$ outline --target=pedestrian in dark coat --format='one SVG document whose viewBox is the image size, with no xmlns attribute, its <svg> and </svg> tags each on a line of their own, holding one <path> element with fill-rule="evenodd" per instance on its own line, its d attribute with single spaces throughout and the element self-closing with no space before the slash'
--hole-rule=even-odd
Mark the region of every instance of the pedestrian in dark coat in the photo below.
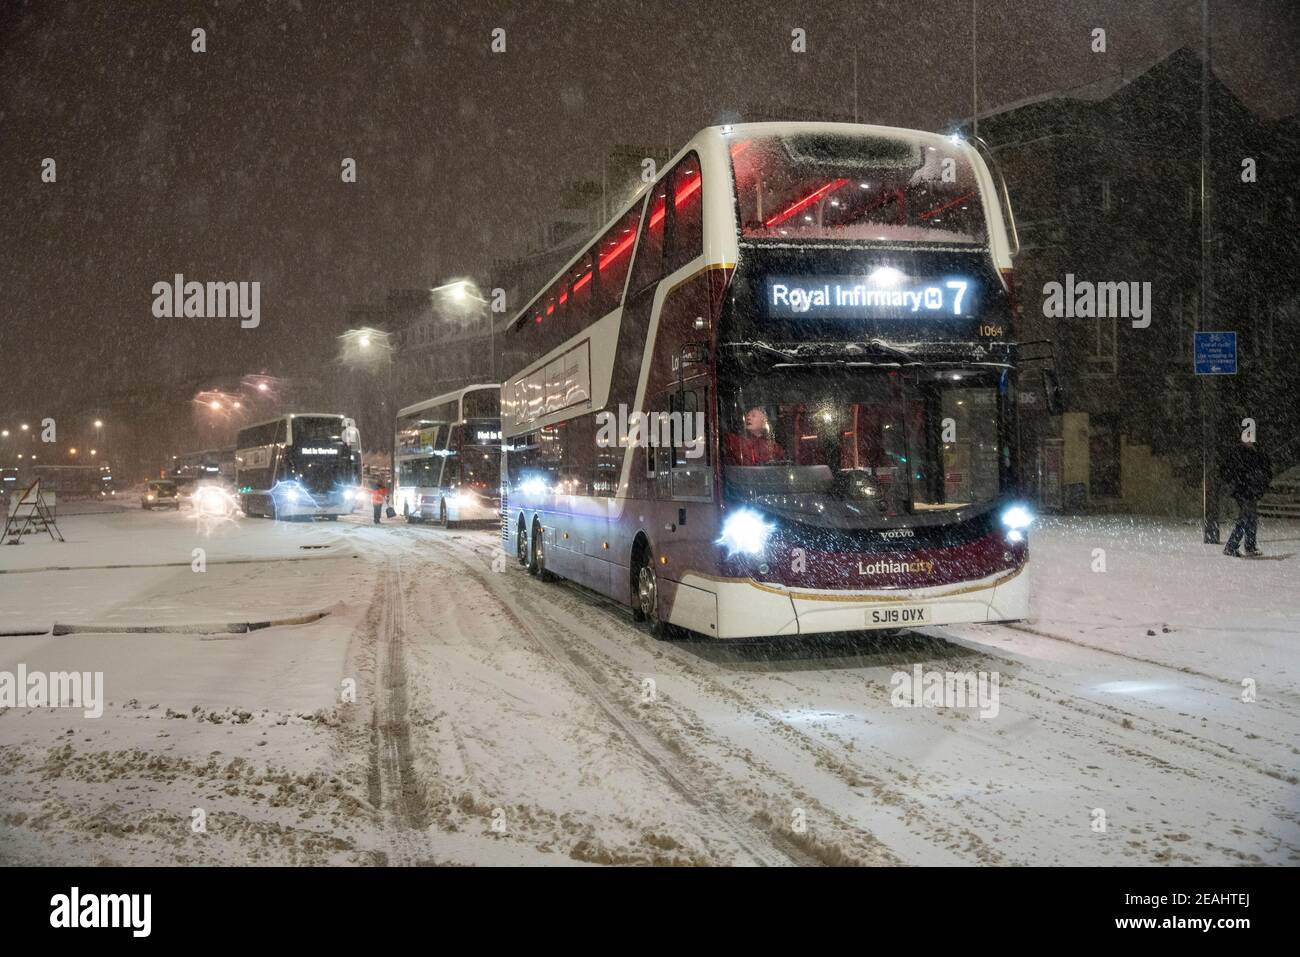
<svg viewBox="0 0 1300 957">
<path fill-rule="evenodd" d="M 1236 524 L 1223 551 L 1227 555 L 1239 558 L 1237 549 L 1244 536 L 1246 556 L 1257 556 L 1262 554 L 1257 547 L 1257 501 L 1269 488 L 1273 476 L 1270 460 L 1254 443 L 1244 441 L 1228 454 L 1221 465 L 1221 475 L 1238 505 L 1239 512 Z"/>
</svg>

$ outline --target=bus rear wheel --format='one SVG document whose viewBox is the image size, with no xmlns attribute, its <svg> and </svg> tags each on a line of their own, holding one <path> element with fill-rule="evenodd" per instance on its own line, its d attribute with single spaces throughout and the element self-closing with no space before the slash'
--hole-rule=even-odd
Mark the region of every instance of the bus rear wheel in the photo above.
<svg viewBox="0 0 1300 957">
<path fill-rule="evenodd" d="M 543 581 L 551 581 L 556 577 L 546 569 L 546 561 L 543 529 L 539 522 L 534 522 L 531 538 L 530 560 L 528 566 L 530 573 L 536 576 Z"/>
</svg>

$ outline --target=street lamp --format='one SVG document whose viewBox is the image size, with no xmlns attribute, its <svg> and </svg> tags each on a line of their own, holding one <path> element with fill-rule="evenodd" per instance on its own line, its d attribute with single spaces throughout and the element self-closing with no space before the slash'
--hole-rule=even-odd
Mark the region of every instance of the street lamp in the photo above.
<svg viewBox="0 0 1300 957">
<path fill-rule="evenodd" d="M 348 367 L 377 373 L 382 366 L 386 374 L 386 383 L 383 402 L 385 426 L 388 436 L 390 467 L 390 482 L 396 479 L 395 429 L 396 421 L 393 370 L 394 337 L 387 331 L 370 327 L 347 330 L 338 337 L 339 343 L 337 361 Z"/>
<path fill-rule="evenodd" d="M 468 299 L 485 306 L 489 304 L 482 296 L 476 284 L 471 279 L 459 279 L 430 289 L 431 296 L 441 293 L 451 298 L 456 304 L 464 304 Z M 492 312 L 488 310 L 490 379 L 496 381 L 495 359 L 494 326 Z"/>
<path fill-rule="evenodd" d="M 102 419 L 96 418 L 93 423 L 96 433 L 96 442 L 97 446 L 104 446 L 104 423 Z M 93 450 L 91 454 L 95 454 Z"/>
</svg>

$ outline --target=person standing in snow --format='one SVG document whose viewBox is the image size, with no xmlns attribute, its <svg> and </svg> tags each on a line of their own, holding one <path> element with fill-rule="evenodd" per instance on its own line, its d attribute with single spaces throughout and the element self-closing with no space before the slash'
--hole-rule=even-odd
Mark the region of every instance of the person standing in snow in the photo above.
<svg viewBox="0 0 1300 957">
<path fill-rule="evenodd" d="M 1239 512 L 1236 524 L 1224 548 L 1224 555 L 1239 557 L 1237 549 L 1244 535 L 1245 553 L 1252 558 L 1261 554 L 1256 544 L 1257 524 L 1257 501 L 1267 491 L 1272 480 L 1271 464 L 1267 456 L 1252 442 L 1244 441 L 1226 456 L 1221 466 L 1221 475 L 1238 505 Z"/>
<path fill-rule="evenodd" d="M 387 491 L 381 482 L 376 482 L 372 491 L 373 519 L 374 524 L 381 524 L 381 519 L 386 499 Z"/>
</svg>

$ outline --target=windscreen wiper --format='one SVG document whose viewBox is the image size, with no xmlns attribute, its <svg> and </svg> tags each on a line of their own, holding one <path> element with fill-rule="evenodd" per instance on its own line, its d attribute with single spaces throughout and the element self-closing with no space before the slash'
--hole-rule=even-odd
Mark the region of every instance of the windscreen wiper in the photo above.
<svg viewBox="0 0 1300 957">
<path fill-rule="evenodd" d="M 871 354 L 885 355 L 911 363 L 916 363 L 920 361 L 915 354 L 903 348 L 878 339 L 865 342 L 806 342 L 790 348 L 781 348 L 762 341 L 728 342 L 722 347 L 734 355 L 750 358 L 761 355 L 782 363 L 801 364 L 813 364 L 854 362 L 859 356 Z"/>
<path fill-rule="evenodd" d="M 877 338 L 862 342 L 851 342 L 844 345 L 844 351 L 851 353 L 855 351 L 879 351 L 909 361 L 917 361 L 917 356 L 909 350 Z"/>
</svg>

